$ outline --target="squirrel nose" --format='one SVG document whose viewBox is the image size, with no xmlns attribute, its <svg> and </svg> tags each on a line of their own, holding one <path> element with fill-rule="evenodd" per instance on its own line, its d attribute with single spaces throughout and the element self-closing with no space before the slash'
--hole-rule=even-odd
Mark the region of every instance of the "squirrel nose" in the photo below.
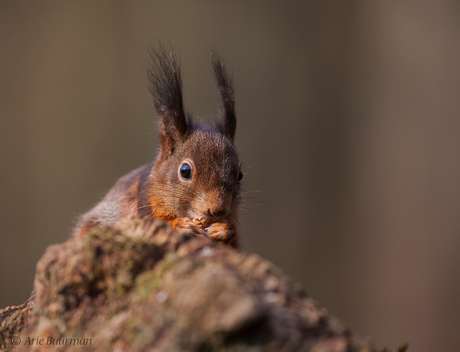
<svg viewBox="0 0 460 352">
<path fill-rule="evenodd" d="M 208 209 L 208 213 L 211 217 L 216 218 L 221 218 L 226 215 L 227 212 L 225 208 L 221 207 L 223 208 Z"/>
</svg>

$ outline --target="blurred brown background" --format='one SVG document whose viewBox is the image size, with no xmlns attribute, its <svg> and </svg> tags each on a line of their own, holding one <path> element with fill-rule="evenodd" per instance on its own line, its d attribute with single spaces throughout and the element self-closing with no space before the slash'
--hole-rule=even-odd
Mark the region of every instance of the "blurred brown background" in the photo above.
<svg viewBox="0 0 460 352">
<path fill-rule="evenodd" d="M 157 149 L 154 112 L 146 85 L 145 68 L 148 61 L 148 48 L 158 40 L 174 45 L 182 61 L 186 108 L 207 121 L 218 101 L 209 62 L 210 48 L 216 47 L 234 73 L 239 120 L 237 142 L 244 168 L 248 203 L 241 219 L 246 251 L 260 253 L 303 284 L 308 293 L 355 331 L 372 336 L 378 346 L 410 342 L 410 351 L 460 351 L 460 185 L 460 67 L 460 4 L 455 0 L 416 1 L 317 1 L 167 1 L 77 1 L 0 1 L 0 307 L 22 303 L 32 289 L 35 264 L 49 244 L 67 240 L 76 215 L 87 210 L 127 171 L 151 160 Z"/>
</svg>

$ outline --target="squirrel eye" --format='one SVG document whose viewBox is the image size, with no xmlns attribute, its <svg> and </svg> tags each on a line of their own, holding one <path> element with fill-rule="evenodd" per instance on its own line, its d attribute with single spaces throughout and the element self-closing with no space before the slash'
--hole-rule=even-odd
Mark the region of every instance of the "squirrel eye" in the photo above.
<svg viewBox="0 0 460 352">
<path fill-rule="evenodd" d="M 181 167 L 180 168 L 180 175 L 183 179 L 188 180 L 190 180 L 192 175 L 192 171 L 191 166 L 187 163 L 183 163 Z"/>
<path fill-rule="evenodd" d="M 240 169 L 238 176 L 238 181 L 242 181 L 241 180 L 243 177 L 243 173 Z"/>
</svg>

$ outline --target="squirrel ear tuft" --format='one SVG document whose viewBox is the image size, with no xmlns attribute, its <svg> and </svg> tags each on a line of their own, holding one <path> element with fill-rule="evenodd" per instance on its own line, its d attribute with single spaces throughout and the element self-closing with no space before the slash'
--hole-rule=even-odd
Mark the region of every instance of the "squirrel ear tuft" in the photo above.
<svg viewBox="0 0 460 352">
<path fill-rule="evenodd" d="M 147 72 L 149 83 L 149 90 L 152 95 L 155 108 L 161 118 L 159 125 L 159 133 L 161 141 L 161 150 L 169 154 L 173 152 L 176 146 L 187 134 L 191 125 L 187 120 L 183 107 L 182 84 L 180 69 L 179 65 L 172 50 L 168 52 L 160 43 L 158 50 L 152 49 L 150 51 L 151 62 Z"/>
<path fill-rule="evenodd" d="M 233 142 L 235 135 L 237 123 L 235 109 L 234 92 L 232 80 L 225 68 L 223 60 L 214 52 L 211 57 L 217 85 L 221 100 L 223 111 L 215 123 L 218 130 Z"/>
</svg>

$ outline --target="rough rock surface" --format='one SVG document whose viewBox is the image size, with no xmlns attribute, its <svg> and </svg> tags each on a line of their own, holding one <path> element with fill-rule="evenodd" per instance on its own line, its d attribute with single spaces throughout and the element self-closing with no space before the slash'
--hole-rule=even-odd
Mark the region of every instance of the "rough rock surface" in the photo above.
<svg viewBox="0 0 460 352">
<path fill-rule="evenodd" d="M 4 350 L 25 351 L 277 351 L 373 351 L 368 342 L 357 338 L 315 302 L 292 280 L 287 277 L 275 266 L 257 255 L 240 252 L 209 239 L 173 232 L 170 227 L 161 222 L 150 220 L 131 219 L 118 227 L 95 229 L 81 241 L 73 238 L 62 244 L 50 246 L 37 265 L 35 281 L 35 296 L 22 305 L 0 310 L 0 345 Z"/>
</svg>

